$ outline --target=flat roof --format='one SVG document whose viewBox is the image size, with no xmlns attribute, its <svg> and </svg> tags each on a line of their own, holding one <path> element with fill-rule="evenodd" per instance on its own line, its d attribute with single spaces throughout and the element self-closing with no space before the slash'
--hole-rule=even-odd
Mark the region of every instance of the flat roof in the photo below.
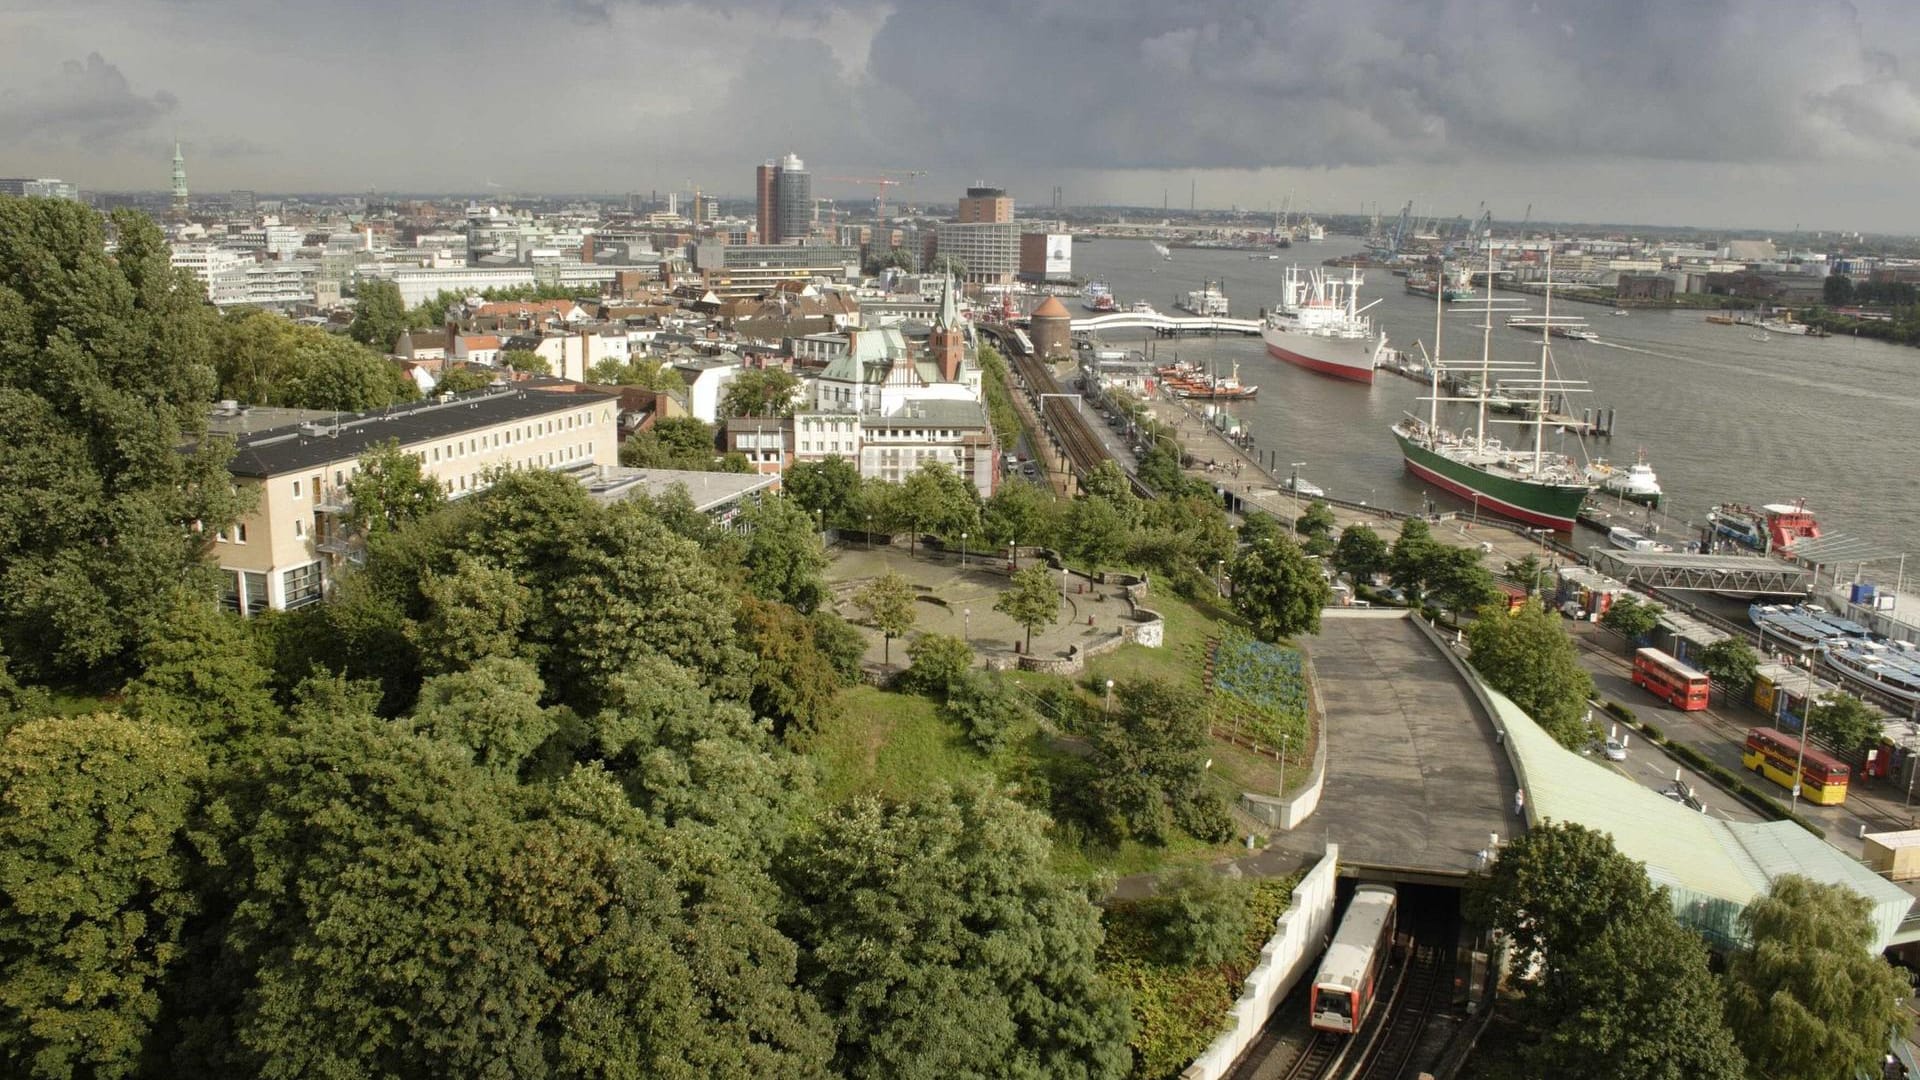
<svg viewBox="0 0 1920 1080">
<path fill-rule="evenodd" d="M 618 466 L 599 466 L 593 472 L 582 474 L 582 482 L 590 497 L 601 503 L 615 502 L 640 494 L 658 498 L 669 494 L 676 488 L 684 489 L 698 511 L 707 512 L 724 506 L 749 494 L 777 487 L 780 477 L 776 474 L 715 472 L 691 470 L 647 469 Z"/>
<path fill-rule="evenodd" d="M 239 404 L 233 411 L 216 404 L 211 411 L 208 424 L 208 433 L 237 437 L 294 425 L 308 421 L 330 422 L 344 414 L 337 411 Z"/>
<path fill-rule="evenodd" d="M 507 386 L 494 386 L 446 398 L 398 406 L 375 412 L 342 415 L 338 422 L 308 422 L 240 435 L 228 470 L 234 475 L 263 478 L 356 457 L 392 439 L 404 446 L 524 419 L 614 401 L 613 396 L 593 391 L 559 392 Z"/>
</svg>

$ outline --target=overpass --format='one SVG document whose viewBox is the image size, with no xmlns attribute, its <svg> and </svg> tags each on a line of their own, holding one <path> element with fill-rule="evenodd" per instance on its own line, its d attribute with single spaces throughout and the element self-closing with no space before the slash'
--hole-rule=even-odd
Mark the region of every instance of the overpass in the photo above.
<svg viewBox="0 0 1920 1080">
<path fill-rule="evenodd" d="M 1194 333 L 1230 333 L 1256 335 L 1262 330 L 1260 320 L 1191 316 L 1169 316 L 1154 312 L 1133 312 L 1129 311 L 1072 319 L 1071 328 L 1074 334 L 1092 333 L 1108 330 L 1127 330 L 1150 329 L 1164 336 Z"/>
<path fill-rule="evenodd" d="M 1759 595 L 1805 596 L 1812 587 L 1812 573 L 1806 568 L 1766 557 L 1621 550 L 1596 546 L 1590 550 L 1588 562 L 1594 569 L 1620 581 L 1666 591 L 1704 591 Z"/>
</svg>

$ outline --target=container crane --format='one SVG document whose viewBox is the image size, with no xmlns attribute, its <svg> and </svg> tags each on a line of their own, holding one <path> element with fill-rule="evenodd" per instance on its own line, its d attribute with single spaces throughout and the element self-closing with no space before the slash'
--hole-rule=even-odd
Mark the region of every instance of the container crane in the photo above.
<svg viewBox="0 0 1920 1080">
<path fill-rule="evenodd" d="M 924 170 L 883 171 L 879 176 L 863 177 L 832 176 L 824 178 L 830 181 L 849 183 L 876 188 L 876 218 L 882 222 L 886 221 L 886 205 L 888 188 L 911 182 L 929 174 Z"/>
</svg>

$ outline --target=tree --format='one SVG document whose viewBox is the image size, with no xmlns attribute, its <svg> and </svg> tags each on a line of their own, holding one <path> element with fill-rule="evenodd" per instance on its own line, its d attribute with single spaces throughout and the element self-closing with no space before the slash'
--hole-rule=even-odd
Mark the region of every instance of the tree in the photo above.
<svg viewBox="0 0 1920 1080">
<path fill-rule="evenodd" d="M 540 375 L 551 374 L 551 365 L 547 359 L 534 351 L 521 349 L 510 349 L 500 352 L 498 360 L 500 365 L 518 372 Z"/>
<path fill-rule="evenodd" d="M 418 397 L 416 385 L 393 361 L 356 342 L 257 308 L 233 310 L 219 326 L 216 360 L 221 397 L 258 405 L 356 412 L 375 409 Z"/>
<path fill-rule="evenodd" d="M 1616 596 L 1599 621 L 1600 625 L 1624 636 L 1630 648 L 1647 638 L 1657 628 L 1659 616 L 1666 610 L 1656 603 L 1644 602 L 1637 597 L 1623 593 Z"/>
<path fill-rule="evenodd" d="M 1536 555 L 1529 553 L 1518 560 L 1505 562 L 1502 572 L 1504 576 L 1524 588 L 1529 596 L 1538 595 L 1550 580 L 1550 573 L 1542 564 Z"/>
<path fill-rule="evenodd" d="M 948 539 L 957 539 L 960 532 L 979 529 L 979 497 L 973 486 L 945 463 L 928 461 L 907 477 L 900 487 L 896 509 L 903 522 L 910 530 L 910 551 L 921 533 L 930 532 Z"/>
<path fill-rule="evenodd" d="M 1084 497 L 1069 503 L 1059 527 L 1059 543 L 1064 553 L 1081 564 L 1090 572 L 1112 565 L 1126 553 L 1129 530 L 1128 522 L 1109 501 L 1099 498 Z"/>
<path fill-rule="evenodd" d="M 1755 679 L 1760 658 L 1751 646 L 1739 638 L 1729 637 L 1704 647 L 1693 655 L 1693 661 L 1715 681 L 1726 687 L 1735 697 L 1744 698 L 1750 693 Z"/>
<path fill-rule="evenodd" d="M 19 683 L 10 669 L 10 664 L 4 653 L 0 653 L 0 737 L 20 722 L 44 718 L 53 711 L 51 697 L 41 688 Z"/>
<path fill-rule="evenodd" d="M 832 455 L 818 461 L 796 463 L 787 469 L 782 480 L 782 490 L 807 513 L 821 515 L 828 527 L 836 529 L 861 529 L 859 500 L 861 480 L 857 465 L 840 455 Z"/>
<path fill-rule="evenodd" d="M 148 218 L 126 210 L 109 219 L 119 246 L 110 254 L 99 214 L 73 200 L 0 198 L 0 432 L 0 648 L 28 681 L 81 680 L 109 689 L 130 673 L 132 655 L 166 608 L 170 583 L 183 582 L 211 597 L 216 580 L 201 567 L 214 538 L 252 504 L 253 491 L 237 489 L 227 465 L 232 450 L 227 440 L 205 438 L 208 405 L 215 397 L 218 318 L 196 279 L 170 266 L 167 240 Z"/>
<path fill-rule="evenodd" d="M 967 264 L 962 258 L 948 254 L 936 254 L 927 264 L 925 273 L 933 275 L 947 276 L 963 281 L 967 271 Z"/>
<path fill-rule="evenodd" d="M 1268 642 L 1318 632 L 1321 611 L 1331 599 L 1331 589 L 1319 570 L 1294 543 L 1283 538 L 1271 538 L 1243 550 L 1231 564 L 1233 610 L 1247 620 L 1257 636 Z"/>
<path fill-rule="evenodd" d="M 1375 575 L 1388 568 L 1390 554 L 1388 546 L 1378 533 L 1366 525 L 1352 524 L 1342 530 L 1332 556 L 1333 565 L 1357 585 L 1371 584 Z"/>
<path fill-rule="evenodd" d="M 278 724 L 279 711 L 269 687 L 270 673 L 259 663 L 242 620 L 188 589 L 176 588 L 171 593 L 167 610 L 137 656 L 143 671 L 125 687 L 126 707 L 133 718 L 195 734 L 216 757 L 228 760 L 245 757 L 254 741 Z"/>
<path fill-rule="evenodd" d="M 422 684 L 412 723 L 414 729 L 462 748 L 478 766 L 512 777 L 542 743 L 559 728 L 559 716 L 539 704 L 544 688 L 534 665 L 522 659 L 499 656 L 483 657 L 464 670 L 429 678 Z"/>
<path fill-rule="evenodd" d="M 853 602 L 863 613 L 867 623 L 883 633 L 883 662 L 890 665 L 890 642 L 894 637 L 904 635 L 914 624 L 915 593 L 910 583 L 896 572 L 889 572 L 873 580 L 854 594 Z"/>
<path fill-rule="evenodd" d="M 1614 919 L 1559 964 L 1553 983 L 1530 994 L 1519 1014 L 1538 1038 L 1522 1052 L 1530 1075 L 1548 1077 L 1591 1077 L 1609 1080 L 1741 1080 L 1747 1073 L 1744 1055 L 1725 1019 L 1722 990 L 1709 968 L 1706 944 L 1697 933 L 1678 924 L 1669 911 L 1656 908 L 1643 917 Z"/>
<path fill-rule="evenodd" d="M 1617 851 L 1608 835 L 1579 824 L 1554 822 L 1517 832 L 1502 849 L 1482 887 L 1469 895 L 1474 914 L 1507 937 L 1512 968 L 1537 986 L 1547 981 L 1587 943 L 1596 940 L 1611 921 L 1642 921 L 1657 913 L 1664 898 L 1650 886 L 1643 866 Z"/>
<path fill-rule="evenodd" d="M 1438 545 L 1432 553 L 1425 576 L 1428 598 L 1455 613 L 1475 610 L 1484 605 L 1495 603 L 1502 595 L 1492 575 L 1486 568 L 1478 550 L 1448 545 Z"/>
<path fill-rule="evenodd" d="M 409 328 L 408 314 L 396 283 L 380 278 L 360 282 L 355 289 L 355 314 L 347 332 L 353 340 L 384 353 L 392 353 L 401 334 Z"/>
<path fill-rule="evenodd" d="M 1244 883 L 1204 867 L 1186 867 L 1163 878 L 1151 901 L 1150 921 L 1163 962 L 1170 965 L 1212 967 L 1223 963 L 1241 947 L 1247 931 L 1247 889 Z"/>
<path fill-rule="evenodd" d="M 435 387 L 435 394 L 460 394 L 486 388 L 492 384 L 495 378 L 492 374 L 484 372 L 473 367 L 463 364 L 443 368 Z"/>
<path fill-rule="evenodd" d="M 1506 695 L 1565 747 L 1578 748 L 1590 737 L 1585 716 L 1594 689 L 1590 675 L 1581 668 L 1572 642 L 1556 618 L 1548 614 L 1536 601 L 1529 601 L 1511 615 L 1497 605 L 1483 608 L 1466 630 L 1470 662 L 1490 687 Z"/>
<path fill-rule="evenodd" d="M 431 569 L 420 580 L 419 589 L 428 609 L 423 617 L 408 623 L 405 633 L 419 651 L 424 672 L 440 675 L 469 668 L 483 658 L 519 656 L 525 647 L 523 633 L 534 612 L 533 592 L 518 581 L 512 572 L 485 559 L 461 552 L 454 554 L 452 569 Z"/>
<path fill-rule="evenodd" d="M 827 810 L 779 859 L 776 872 L 785 896 L 780 926 L 801 948 L 799 980 L 835 1021 L 838 1038 L 831 1070 L 853 1080 L 923 1080 L 973 1074 L 1117 1078 L 1130 1071 L 1129 1018 L 1124 997 L 1101 979 L 1094 957 L 1101 937 L 1098 914 L 1082 889 L 1050 868 L 1044 818 L 987 786 L 936 790 L 899 804 L 864 798 Z"/>
<path fill-rule="evenodd" d="M 1872 948 L 1874 934 L 1869 901 L 1841 885 L 1817 883 L 1796 874 L 1776 878 L 1767 896 L 1752 901 L 1741 914 L 1739 923 L 1752 944 L 1730 957 L 1726 977 L 1728 1020 L 1741 1035 L 1757 1075 L 1789 1080 L 1822 1080 L 1876 1072 L 1890 1038 L 1905 1034 L 1903 1002 L 1910 992 L 1906 983 Z"/>
<path fill-rule="evenodd" d="M 745 508 L 739 516 L 747 530 L 743 559 L 748 590 L 762 599 L 788 604 L 803 612 L 813 610 L 828 594 L 823 574 L 828 562 L 813 516 L 789 498 L 763 498 Z"/>
<path fill-rule="evenodd" d="M 1046 547 L 1054 545 L 1060 517 L 1059 506 L 1045 488 L 1037 484 L 1003 482 L 984 503 L 981 518 L 981 531 L 987 545 L 998 548 L 1017 543 Z"/>
<path fill-rule="evenodd" d="M 1050 570 L 1044 564 L 1034 563 L 1014 573 L 1011 580 L 1011 588 L 1003 592 L 995 601 L 993 609 L 1008 616 L 1025 630 L 1025 650 L 1031 652 L 1031 635 L 1036 628 L 1050 625 L 1058 619 L 1061 597 Z"/>
<path fill-rule="evenodd" d="M 1432 536 L 1427 524 L 1423 519 L 1411 518 L 1402 522 L 1399 533 L 1391 549 L 1389 567 L 1390 579 L 1395 587 L 1401 589 L 1410 603 L 1418 605 L 1424 591 L 1427 572 L 1440 546 Z"/>
<path fill-rule="evenodd" d="M 715 428 L 692 417 L 667 417 L 658 419 L 651 428 L 635 433 L 622 444 L 620 452 L 621 464 L 631 467 L 709 471 L 720 471 Z"/>
<path fill-rule="evenodd" d="M 842 685 L 857 685 L 861 680 L 861 660 L 866 648 L 866 639 L 855 627 L 844 619 L 823 607 L 817 608 L 808 615 L 808 625 L 815 647 L 835 671 Z"/>
<path fill-rule="evenodd" d="M 1133 837 L 1152 844 L 1164 844 L 1176 826 L 1201 839 L 1218 842 L 1230 835 L 1233 827 L 1220 800 L 1204 788 L 1206 751 L 1210 737 L 1204 708 L 1194 691 L 1161 679 L 1120 681 L 1113 692 L 1118 710 L 1102 713 L 1091 732 L 1093 779 L 1087 789 L 1107 831 L 1118 838 Z"/>
<path fill-rule="evenodd" d="M 1033 714 L 1014 688 L 1001 679 L 988 673 L 969 669 L 946 685 L 945 715 L 961 725 L 977 749 L 989 755 L 1016 741 L 1034 726 Z"/>
<path fill-rule="evenodd" d="M 1824 305 L 1831 307 L 1839 307 L 1851 305 L 1854 301 L 1854 284 L 1850 277 L 1843 275 L 1830 275 L 1824 279 L 1822 292 Z"/>
<path fill-rule="evenodd" d="M 1086 497 L 1105 500 L 1111 504 L 1131 526 L 1138 512 L 1138 500 L 1126 475 L 1113 461 L 1103 459 L 1080 480 L 1081 493 Z"/>
<path fill-rule="evenodd" d="M 907 646 L 910 665 L 902 680 L 904 690 L 931 696 L 946 696 L 952 687 L 971 670 L 974 660 L 973 650 L 966 641 L 950 635 L 923 633 Z"/>
<path fill-rule="evenodd" d="M 793 414 L 800 385 L 796 377 L 781 368 L 764 368 L 740 371 L 726 386 L 719 403 L 720 417 L 788 417 Z"/>
<path fill-rule="evenodd" d="M 180 954 L 182 937 L 195 905 L 187 880 L 199 857 L 188 841 L 190 820 L 208 764 L 190 735 L 169 725 L 104 715 L 29 721 L 10 730 L 0 744 L 0 875 L 0 941 L 0 1055 L 10 1075 L 52 1078 L 119 1077 L 138 1074 L 146 1038 L 160 1011 L 162 990 Z"/>
<path fill-rule="evenodd" d="M 752 688 L 748 699 L 757 715 L 772 721 L 775 733 L 791 746 L 802 747 L 839 713 L 838 693 L 843 680 L 831 657 L 818 648 L 814 625 L 788 605 L 745 596 L 741 601 L 735 624 L 742 646 L 751 658 Z"/>
<path fill-rule="evenodd" d="M 356 470 L 345 482 L 345 491 L 350 504 L 348 522 L 371 537 L 428 515 L 444 502 L 445 494 L 439 482 L 425 475 L 421 462 L 414 455 L 400 450 L 397 440 L 390 440 L 360 455 Z"/>
<path fill-rule="evenodd" d="M 1337 525 L 1337 520 L 1330 505 L 1323 500 L 1314 500 L 1297 520 L 1295 526 L 1296 533 L 1303 538 L 1302 545 L 1311 555 L 1330 555 L 1334 549 L 1333 532 Z"/>
<path fill-rule="evenodd" d="M 1825 693 L 1813 703 L 1806 716 L 1807 731 L 1843 754 L 1852 754 L 1876 744 L 1881 737 L 1882 716 L 1878 711 L 1859 698 L 1838 691 Z"/>
</svg>

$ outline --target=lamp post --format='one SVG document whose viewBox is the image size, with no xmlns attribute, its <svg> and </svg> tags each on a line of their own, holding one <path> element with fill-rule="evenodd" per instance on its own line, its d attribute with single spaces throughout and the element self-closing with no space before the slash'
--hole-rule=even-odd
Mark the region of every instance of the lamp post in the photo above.
<svg viewBox="0 0 1920 1080">
<path fill-rule="evenodd" d="M 821 542 L 824 548 L 827 542 L 826 532 L 824 524 L 824 509 L 816 509 L 815 513 L 820 532 Z"/>
<path fill-rule="evenodd" d="M 1279 796 L 1284 797 L 1286 759 L 1290 740 L 1290 733 L 1283 733 L 1279 767 Z"/>
<path fill-rule="evenodd" d="M 963 609 L 963 638 L 970 646 L 970 617 L 971 613 L 970 609 Z"/>
<path fill-rule="evenodd" d="M 870 552 L 873 550 L 872 539 L 872 529 L 873 515 L 869 513 L 865 515 L 866 533 L 868 548 Z"/>
<path fill-rule="evenodd" d="M 1224 597 L 1225 591 L 1224 559 L 1216 559 L 1216 569 L 1215 580 L 1217 592 Z"/>
<path fill-rule="evenodd" d="M 1303 462 L 1291 462 L 1290 469 L 1289 488 L 1292 496 L 1293 516 L 1290 522 L 1289 535 L 1297 535 L 1296 528 L 1299 515 L 1299 469 L 1307 463 Z"/>
<path fill-rule="evenodd" d="M 1010 571 L 1017 571 L 1017 543 L 1014 541 L 1009 541 L 1009 567 Z"/>
<path fill-rule="evenodd" d="M 1105 712 L 1110 716 L 1113 702 L 1113 693 L 1116 682 L 1112 679 L 1105 680 Z"/>
<path fill-rule="evenodd" d="M 962 547 L 962 563 L 963 569 L 967 564 L 967 551 L 966 542 L 969 535 L 967 531 L 961 531 L 960 536 Z"/>
<path fill-rule="evenodd" d="M 1803 698 L 1798 746 L 1791 796 L 1791 808 L 1796 814 L 1803 784 L 1805 753 L 1808 739 L 1815 681 L 1814 670 L 1815 657 L 1818 651 L 1818 645 L 1805 656 L 1807 672 L 1806 694 Z"/>
</svg>

